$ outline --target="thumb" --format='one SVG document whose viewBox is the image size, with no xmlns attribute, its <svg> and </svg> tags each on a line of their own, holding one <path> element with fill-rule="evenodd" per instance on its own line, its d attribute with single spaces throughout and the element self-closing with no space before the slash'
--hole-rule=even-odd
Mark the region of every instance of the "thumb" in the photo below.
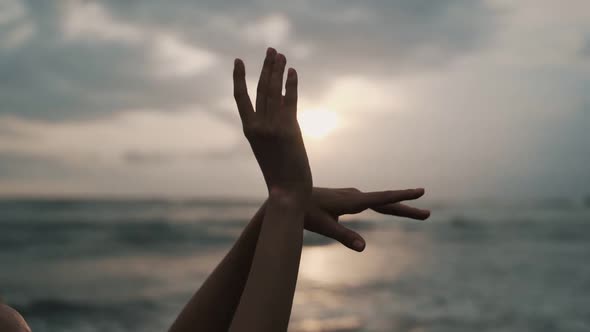
<svg viewBox="0 0 590 332">
<path fill-rule="evenodd" d="M 349 229 L 341 224 L 333 217 L 321 209 L 312 209 L 308 216 L 306 216 L 305 229 L 333 239 L 341 243 L 345 246 L 359 252 L 363 251 L 365 247 L 365 241 L 359 234 Z"/>
<path fill-rule="evenodd" d="M 328 236 L 343 244 L 345 246 L 349 248 L 358 252 L 362 252 L 365 248 L 366 244 L 364 239 L 359 234 L 352 230 L 346 227 L 339 223 L 332 223 L 326 231 L 330 234 L 325 234 Z"/>
</svg>

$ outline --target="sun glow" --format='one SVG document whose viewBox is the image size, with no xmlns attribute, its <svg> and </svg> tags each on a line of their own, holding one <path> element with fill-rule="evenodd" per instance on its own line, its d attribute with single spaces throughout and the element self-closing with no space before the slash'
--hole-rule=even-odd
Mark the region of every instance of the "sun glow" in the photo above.
<svg viewBox="0 0 590 332">
<path fill-rule="evenodd" d="M 310 109 L 299 112 L 298 117 L 298 121 L 304 136 L 319 139 L 323 138 L 336 129 L 339 123 L 338 119 L 338 115 L 334 112 L 323 109 Z"/>
</svg>

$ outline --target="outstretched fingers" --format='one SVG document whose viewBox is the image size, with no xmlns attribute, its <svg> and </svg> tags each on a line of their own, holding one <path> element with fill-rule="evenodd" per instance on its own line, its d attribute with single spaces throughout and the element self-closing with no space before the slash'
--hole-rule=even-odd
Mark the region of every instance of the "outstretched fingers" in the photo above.
<svg viewBox="0 0 590 332">
<path fill-rule="evenodd" d="M 419 220 L 423 220 L 427 219 L 430 215 L 430 211 L 428 210 L 416 208 L 400 203 L 394 203 L 370 208 L 379 213 L 384 214 L 402 217 L 414 219 Z"/>
<path fill-rule="evenodd" d="M 345 246 L 349 248 L 358 252 L 362 252 L 365 248 L 366 244 L 365 240 L 356 232 L 346 227 L 340 223 L 332 223 L 329 228 L 329 237 L 333 238 Z"/>
<path fill-rule="evenodd" d="M 276 49 L 269 47 L 267 50 L 265 59 L 263 65 L 258 83 L 257 89 L 256 106 L 256 112 L 257 112 L 263 115 L 265 114 L 267 105 L 267 99 L 269 91 L 269 84 L 271 79 L 272 69 L 275 61 L 276 55 Z"/>
<path fill-rule="evenodd" d="M 273 118 L 277 112 L 279 112 L 281 104 L 282 94 L 283 76 L 286 63 L 286 59 L 284 55 L 280 53 L 278 53 L 275 58 L 274 63 L 272 67 L 272 71 L 269 84 L 266 108 L 266 116 Z"/>
<path fill-rule="evenodd" d="M 248 120 L 248 119 L 254 112 L 248 93 L 247 88 L 245 76 L 245 68 L 244 64 L 242 60 L 237 57 L 234 62 L 233 79 L 233 88 L 234 98 L 236 102 L 240 117 L 243 123 Z"/>
<path fill-rule="evenodd" d="M 365 240 L 357 233 L 341 224 L 333 217 L 324 211 L 320 210 L 317 210 L 310 214 L 311 223 L 306 221 L 305 229 L 333 239 L 341 243 L 347 247 L 358 252 L 362 252 L 365 248 Z"/>
<path fill-rule="evenodd" d="M 297 92 L 298 82 L 298 78 L 297 73 L 294 68 L 289 68 L 287 73 L 287 77 L 285 87 L 284 105 L 286 110 L 291 114 L 296 115 L 297 108 L 298 90 Z"/>
<path fill-rule="evenodd" d="M 417 189 L 393 190 L 385 191 L 361 193 L 351 208 L 356 212 L 360 212 L 372 207 L 408 200 L 411 200 L 419 198 L 424 195 L 425 191 L 422 187 Z"/>
</svg>

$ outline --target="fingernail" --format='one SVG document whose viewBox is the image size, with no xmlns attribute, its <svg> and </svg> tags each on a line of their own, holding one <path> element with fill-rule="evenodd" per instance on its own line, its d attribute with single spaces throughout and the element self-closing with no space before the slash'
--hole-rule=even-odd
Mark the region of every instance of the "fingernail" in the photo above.
<svg viewBox="0 0 590 332">
<path fill-rule="evenodd" d="M 366 244 L 362 241 L 358 239 L 354 240 L 354 241 L 352 245 L 354 247 L 352 248 L 358 251 L 362 251 L 364 249 L 365 245 Z"/>
<path fill-rule="evenodd" d="M 269 47 L 268 46 L 266 54 L 269 55 L 271 55 L 273 53 L 274 49 L 275 48 Z"/>
<path fill-rule="evenodd" d="M 235 58 L 234 61 L 234 66 L 236 66 L 239 62 L 239 58 Z"/>
<path fill-rule="evenodd" d="M 289 68 L 288 71 L 288 77 L 293 77 L 295 73 L 295 70 L 293 68 Z"/>
</svg>

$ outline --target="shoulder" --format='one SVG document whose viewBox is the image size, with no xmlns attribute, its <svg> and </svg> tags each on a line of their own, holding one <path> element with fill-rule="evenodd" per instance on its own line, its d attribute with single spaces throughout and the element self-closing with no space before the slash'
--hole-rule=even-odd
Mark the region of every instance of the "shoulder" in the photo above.
<svg viewBox="0 0 590 332">
<path fill-rule="evenodd" d="M 0 331 L 5 332 L 29 332 L 31 331 L 29 327 L 24 319 L 17 311 L 10 307 L 4 304 L 0 303 Z"/>
</svg>

